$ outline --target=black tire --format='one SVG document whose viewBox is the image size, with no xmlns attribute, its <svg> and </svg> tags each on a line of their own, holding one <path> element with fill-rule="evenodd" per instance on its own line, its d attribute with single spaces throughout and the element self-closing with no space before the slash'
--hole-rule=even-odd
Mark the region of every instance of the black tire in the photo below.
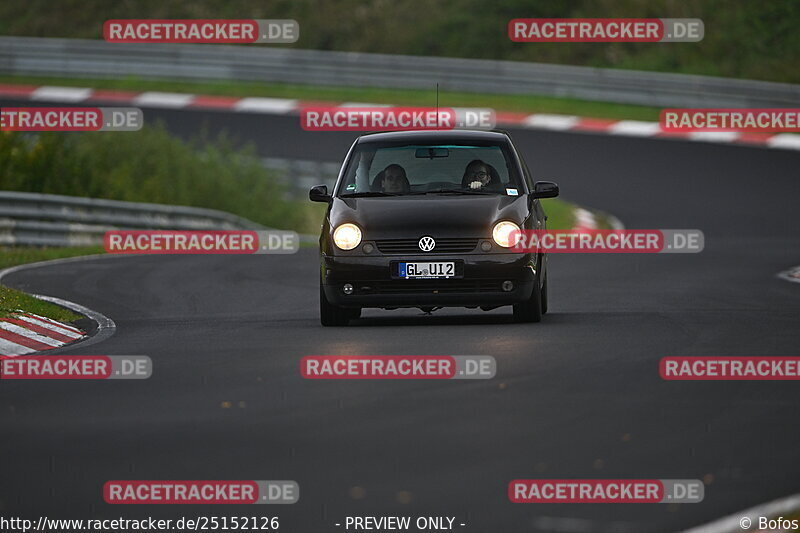
<svg viewBox="0 0 800 533">
<path fill-rule="evenodd" d="M 350 319 L 357 319 L 361 317 L 362 308 L 358 307 L 360 308 L 349 308 L 346 310 L 350 313 L 349 314 Z"/>
<path fill-rule="evenodd" d="M 322 325 L 328 327 L 337 327 L 346 326 L 352 316 L 352 311 L 348 309 L 334 305 L 328 301 L 323 289 L 322 284 L 320 284 L 320 320 Z"/>
<path fill-rule="evenodd" d="M 546 314 L 548 310 L 548 296 L 547 281 L 547 277 L 545 274 L 545 279 L 541 291 L 541 310 L 542 314 Z"/>
<path fill-rule="evenodd" d="M 513 313 L 515 321 L 520 322 L 533 323 L 540 322 L 542 317 L 542 291 L 538 286 L 538 280 L 536 280 L 531 296 L 527 301 L 513 305 Z"/>
</svg>

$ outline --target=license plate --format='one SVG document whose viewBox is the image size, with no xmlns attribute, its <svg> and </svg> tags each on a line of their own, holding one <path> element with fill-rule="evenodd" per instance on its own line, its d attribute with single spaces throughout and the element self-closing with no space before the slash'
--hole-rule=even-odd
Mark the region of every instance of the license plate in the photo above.
<svg viewBox="0 0 800 533">
<path fill-rule="evenodd" d="M 428 278 L 432 279 L 439 278 L 450 278 L 455 276 L 455 262 L 402 262 L 398 264 L 398 276 L 406 279 L 415 278 Z"/>
</svg>

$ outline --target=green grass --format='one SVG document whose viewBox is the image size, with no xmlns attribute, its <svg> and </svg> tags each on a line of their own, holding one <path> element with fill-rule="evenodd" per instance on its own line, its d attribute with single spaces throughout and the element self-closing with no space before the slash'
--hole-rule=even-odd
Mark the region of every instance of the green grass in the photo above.
<svg viewBox="0 0 800 533">
<path fill-rule="evenodd" d="M 575 224 L 575 219 L 574 210 L 581 206 L 564 201 L 560 199 L 543 199 L 541 201 L 545 212 L 548 217 L 547 228 L 555 230 L 560 229 L 571 229 Z M 613 229 L 610 215 L 604 212 L 588 209 L 595 215 L 598 229 Z"/>
<path fill-rule="evenodd" d="M 20 311 L 37 314 L 57 321 L 70 323 L 83 317 L 68 310 L 51 303 L 37 299 L 23 292 L 8 288 L 0 285 L 0 318 L 12 316 L 15 312 Z"/>
<path fill-rule="evenodd" d="M 91 246 L 89 247 L 42 248 L 34 247 L 4 247 L 0 248 L 0 270 L 13 266 L 41 261 L 86 255 L 99 254 L 105 253 L 102 246 Z"/>
<path fill-rule="evenodd" d="M 559 199 L 543 199 L 541 202 L 546 215 L 548 216 L 547 225 L 547 229 L 569 229 L 574 225 L 575 219 L 573 212 L 577 206 Z"/>
<path fill-rule="evenodd" d="M 338 102 L 352 101 L 413 106 L 435 106 L 435 92 L 431 90 L 394 89 L 318 86 L 247 82 L 205 82 L 201 83 L 160 80 L 146 80 L 134 78 L 116 79 L 87 79 L 16 76 L 0 76 L 0 83 L 36 85 L 50 85 L 133 91 L 159 91 L 235 97 L 269 97 Z M 439 91 L 439 103 L 441 107 L 488 107 L 500 111 L 539 113 L 570 114 L 598 118 L 656 121 L 659 117 L 660 108 L 531 95 L 474 93 L 467 92 Z"/>
<path fill-rule="evenodd" d="M 21 310 L 50 318 L 62 322 L 70 322 L 78 320 L 81 316 L 54 304 L 37 299 L 23 292 L 0 285 L 0 318 L 10 316 L 15 312 Z M 41 261 L 77 256 L 103 253 L 103 249 L 100 245 L 95 247 L 48 248 L 17 247 L 13 248 L 5 247 L 0 248 L 0 269 L 18 265 Z"/>
</svg>

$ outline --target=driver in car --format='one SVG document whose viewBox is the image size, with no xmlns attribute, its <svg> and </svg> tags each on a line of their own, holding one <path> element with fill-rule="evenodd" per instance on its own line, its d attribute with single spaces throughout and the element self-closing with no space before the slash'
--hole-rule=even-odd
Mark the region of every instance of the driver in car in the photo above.
<svg viewBox="0 0 800 533">
<path fill-rule="evenodd" d="M 466 168 L 462 180 L 462 186 L 471 189 L 498 189 L 501 185 L 499 176 L 496 170 L 493 166 L 481 160 L 476 159 L 470 162 Z"/>
<path fill-rule="evenodd" d="M 407 178 L 405 170 L 403 167 L 397 164 L 390 164 L 376 177 L 375 182 L 382 192 L 393 193 L 407 193 L 410 189 L 410 184 Z"/>
</svg>

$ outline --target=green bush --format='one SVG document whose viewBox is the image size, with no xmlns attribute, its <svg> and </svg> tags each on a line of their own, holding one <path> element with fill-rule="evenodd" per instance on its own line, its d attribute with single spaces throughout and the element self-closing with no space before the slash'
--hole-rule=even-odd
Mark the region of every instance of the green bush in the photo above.
<svg viewBox="0 0 800 533">
<path fill-rule="evenodd" d="M 285 200 L 285 189 L 262 167 L 252 148 L 238 149 L 224 136 L 187 142 L 171 136 L 160 124 L 137 132 L 48 133 L 34 136 L 10 132 L 0 133 L 0 189 L 77 196 L 211 208 L 231 212 L 267 226 L 304 232 L 318 229 L 320 213 L 309 203 Z"/>
</svg>

